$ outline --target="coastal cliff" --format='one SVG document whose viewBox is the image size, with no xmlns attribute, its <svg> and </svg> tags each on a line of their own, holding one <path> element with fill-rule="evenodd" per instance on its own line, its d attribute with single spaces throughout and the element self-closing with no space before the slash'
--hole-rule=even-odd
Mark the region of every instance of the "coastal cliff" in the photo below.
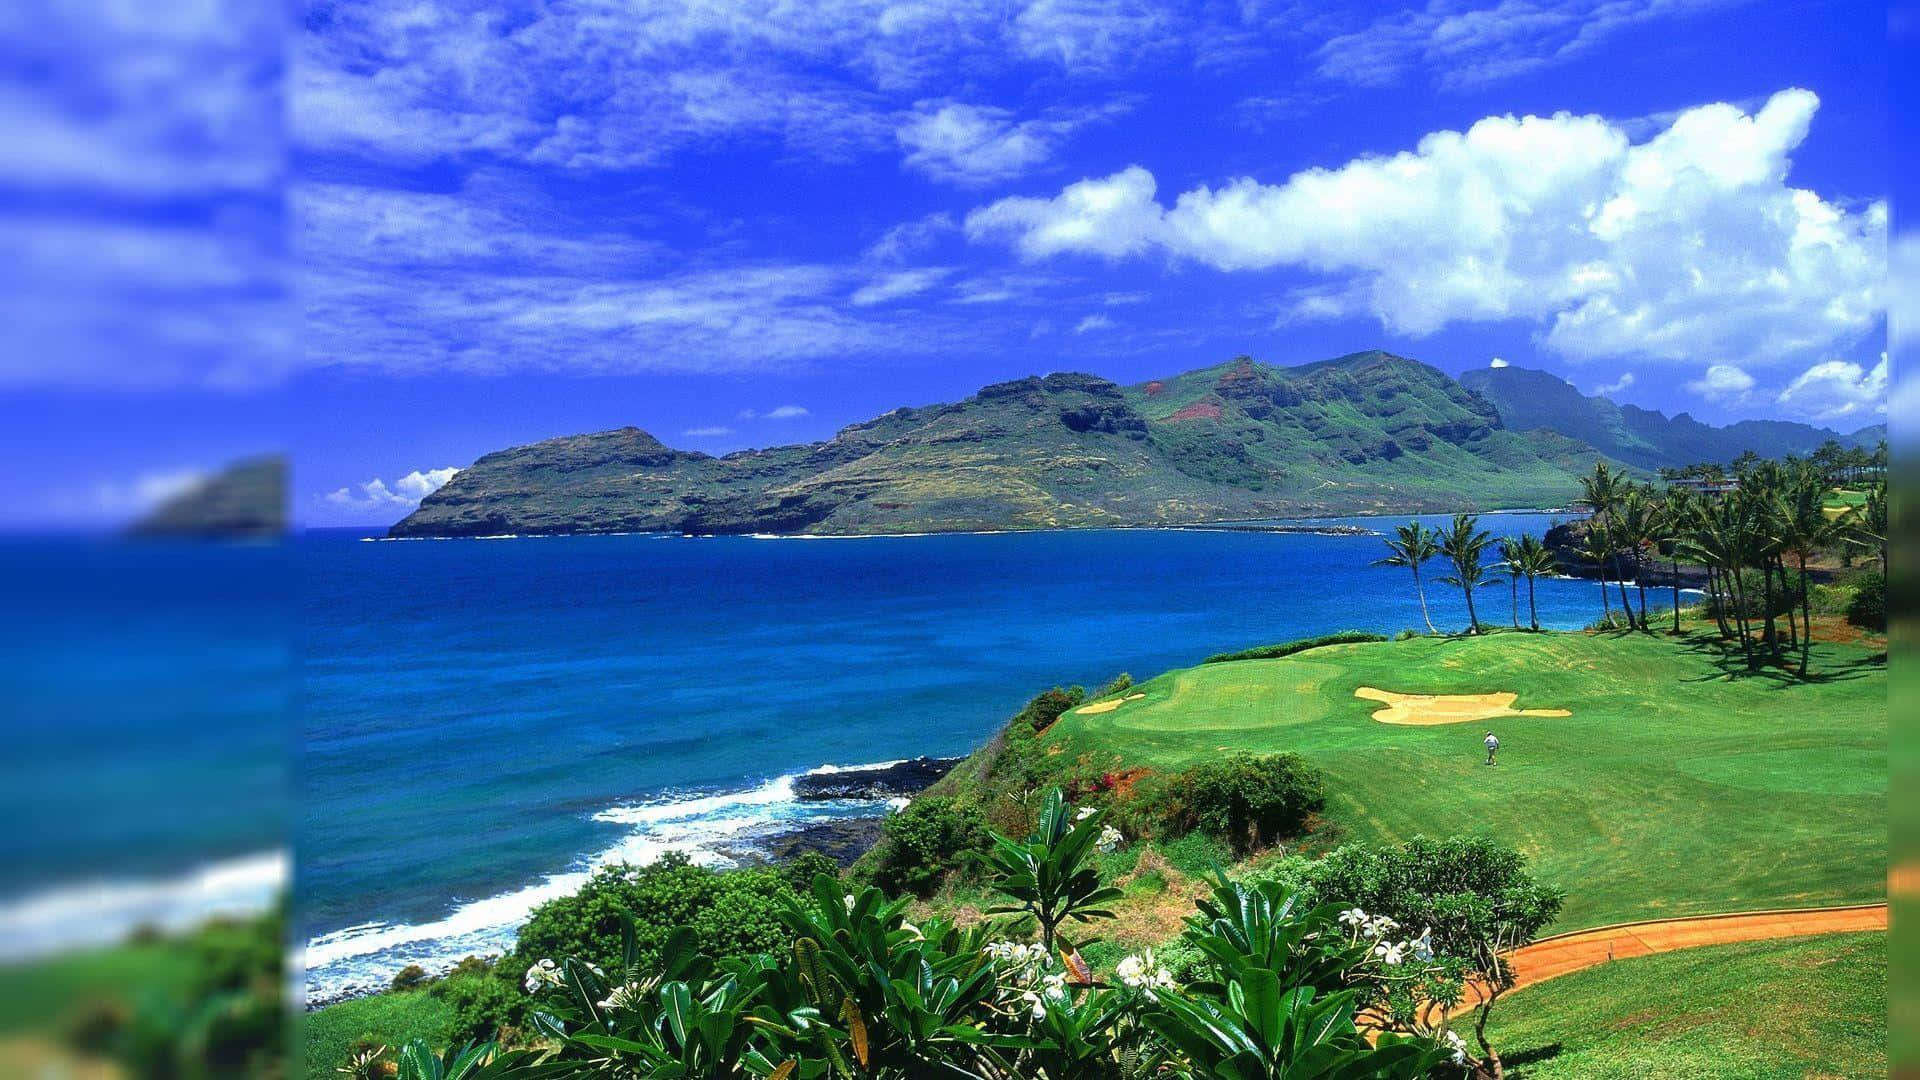
<svg viewBox="0 0 1920 1080">
<path fill-rule="evenodd" d="M 484 455 L 390 529 L 396 538 L 630 532 L 850 535 L 1086 527 L 1154 526 L 1297 516 L 1564 505 L 1578 493 L 1577 476 L 1603 457 L 1623 464 L 1628 450 L 1606 450 L 1546 425 L 1518 431 L 1491 399 L 1427 364 L 1374 350 L 1290 368 L 1245 359 L 1126 387 L 1090 374 L 1055 374 L 992 385 L 960 402 L 896 410 L 844 429 L 825 442 L 714 455 L 673 449 L 637 427 L 559 438 Z M 1814 445 L 1835 433 L 1794 424 Z"/>
</svg>

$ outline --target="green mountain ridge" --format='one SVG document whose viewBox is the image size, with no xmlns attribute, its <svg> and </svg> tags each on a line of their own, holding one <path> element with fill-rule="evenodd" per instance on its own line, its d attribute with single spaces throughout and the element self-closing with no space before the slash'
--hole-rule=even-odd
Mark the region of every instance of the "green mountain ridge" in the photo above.
<svg viewBox="0 0 1920 1080">
<path fill-rule="evenodd" d="M 1491 401 L 1427 364 L 1372 350 L 1298 367 L 1274 367 L 1247 358 L 1129 387 L 1079 372 L 1033 377 L 988 386 L 963 401 L 894 410 L 816 443 L 714 455 L 672 449 L 636 427 L 553 439 L 484 455 L 389 530 L 396 537 L 622 532 L 864 534 L 1180 524 L 1280 516 L 1562 505 L 1578 492 L 1576 477 L 1601 456 L 1588 441 L 1550 430 L 1514 430 Z"/>
<path fill-rule="evenodd" d="M 1830 439 L 1845 447 L 1871 447 L 1885 438 L 1885 425 L 1877 425 L 1847 434 L 1792 421 L 1743 420 L 1722 428 L 1706 424 L 1683 412 L 1673 417 L 1631 405 L 1619 405 L 1603 396 L 1583 396 L 1574 386 L 1548 372 L 1511 366 L 1471 370 L 1461 375 L 1460 383 L 1492 404 L 1507 427 L 1518 431 L 1547 430 L 1581 441 L 1612 458 L 1646 471 L 1709 462 L 1729 462 L 1749 449 L 1771 456 L 1790 454 L 1806 455 Z"/>
</svg>

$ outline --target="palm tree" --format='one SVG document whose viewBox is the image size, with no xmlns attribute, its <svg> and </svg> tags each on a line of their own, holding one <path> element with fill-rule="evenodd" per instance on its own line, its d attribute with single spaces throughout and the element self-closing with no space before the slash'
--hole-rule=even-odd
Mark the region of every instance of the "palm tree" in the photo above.
<svg viewBox="0 0 1920 1080">
<path fill-rule="evenodd" d="M 1441 553 L 1437 533 L 1416 520 L 1399 526 L 1394 536 L 1383 539 L 1391 554 L 1375 562 L 1376 566 L 1402 566 L 1410 568 L 1414 580 L 1423 618 L 1430 633 L 1438 633 L 1431 620 L 1421 578 L 1420 566 Z"/>
<path fill-rule="evenodd" d="M 1611 525 L 1612 517 L 1631 485 L 1622 475 L 1612 472 L 1604 461 L 1596 461 L 1593 471 L 1580 479 L 1583 491 L 1582 499 L 1592 508 L 1591 523 Z M 1605 567 L 1611 563 L 1620 591 L 1621 603 L 1631 629 L 1633 622 L 1632 612 L 1628 603 L 1624 575 L 1619 566 L 1617 548 L 1607 552 L 1602 563 L 1602 580 L 1605 581 Z"/>
<path fill-rule="evenodd" d="M 1605 525 L 1590 517 L 1582 539 L 1580 554 L 1595 565 L 1598 572 L 1600 591 L 1603 604 L 1603 626 L 1611 626 L 1611 610 L 1608 592 L 1609 584 L 1606 577 L 1606 565 L 1612 551 L 1612 545 Z"/>
<path fill-rule="evenodd" d="M 1877 550 L 1882 580 L 1886 579 L 1888 568 L 1888 528 L 1889 520 L 1887 487 L 1884 482 L 1868 488 L 1864 502 L 1850 517 L 1850 540 L 1854 543 Z"/>
<path fill-rule="evenodd" d="M 1521 537 L 1521 569 L 1528 582 L 1530 621 L 1531 629 L 1537 633 L 1540 629 L 1537 611 L 1535 580 L 1538 576 L 1555 574 L 1560 569 L 1553 553 L 1542 540 L 1530 533 Z"/>
<path fill-rule="evenodd" d="M 1441 554 L 1452 564 L 1455 573 L 1442 579 L 1444 583 L 1462 588 L 1469 612 L 1469 634 L 1480 633 L 1473 593 L 1474 588 L 1489 584 L 1482 561 L 1486 549 L 1492 541 L 1490 534 L 1477 528 L 1477 515 L 1461 513 L 1454 516 L 1452 527 L 1440 531 L 1438 536 Z"/>
<path fill-rule="evenodd" d="M 1657 528 L 1657 506 L 1649 500 L 1644 488 L 1629 486 L 1624 489 L 1613 517 L 1612 531 L 1618 544 L 1629 551 L 1639 596 L 1639 630 L 1648 631 L 1646 587 L 1643 570 L 1643 558 L 1646 548 L 1653 542 Z M 1633 622 L 1633 613 L 1628 609 L 1629 622 Z M 1621 585 L 1625 607 L 1624 578 Z"/>
<path fill-rule="evenodd" d="M 1828 487 L 1823 470 L 1804 464 L 1789 475 L 1783 488 L 1772 493 L 1774 505 L 1770 523 L 1774 529 L 1773 542 L 1781 552 L 1796 561 L 1800 574 L 1801 621 L 1799 637 L 1800 653 L 1800 677 L 1807 678 L 1810 662 L 1810 598 L 1806 583 L 1807 564 L 1812 554 L 1838 543 L 1848 526 L 1847 515 L 1838 520 L 1830 519 L 1824 511 Z"/>
<path fill-rule="evenodd" d="M 1691 493 L 1681 488 L 1670 488 L 1664 495 L 1654 522 L 1657 528 L 1657 543 L 1664 547 L 1671 560 L 1671 570 L 1673 634 L 1681 634 L 1679 572 L 1680 538 L 1694 526 L 1697 515 L 1696 505 Z"/>
<path fill-rule="evenodd" d="M 1514 629 L 1519 629 L 1518 614 L 1518 583 L 1525 574 L 1525 538 L 1502 538 L 1497 545 L 1500 558 L 1499 567 L 1510 583 L 1511 622 Z"/>
</svg>

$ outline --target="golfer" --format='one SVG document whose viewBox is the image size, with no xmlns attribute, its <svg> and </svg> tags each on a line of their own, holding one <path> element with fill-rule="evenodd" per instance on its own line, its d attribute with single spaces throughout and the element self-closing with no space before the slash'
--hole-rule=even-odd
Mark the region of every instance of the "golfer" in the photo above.
<svg viewBox="0 0 1920 1080">
<path fill-rule="evenodd" d="M 1487 753 L 1486 765 L 1491 766 L 1496 764 L 1496 755 L 1501 743 L 1492 731 L 1488 731 L 1485 736 L 1484 743 Z"/>
</svg>

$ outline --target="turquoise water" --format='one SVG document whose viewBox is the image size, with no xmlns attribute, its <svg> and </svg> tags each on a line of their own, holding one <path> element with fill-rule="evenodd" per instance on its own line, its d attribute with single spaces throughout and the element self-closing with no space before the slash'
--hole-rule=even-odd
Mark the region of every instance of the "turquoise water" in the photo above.
<svg viewBox="0 0 1920 1080">
<path fill-rule="evenodd" d="M 1228 649 L 1348 628 L 1394 631 L 1420 622 L 1407 572 L 1369 566 L 1383 551 L 1379 539 L 1215 531 L 1133 530 L 824 540 L 631 536 L 378 542 L 347 532 L 313 534 L 301 542 L 303 685 L 295 857 L 313 990 L 379 985 L 405 962 L 448 965 L 467 954 L 502 950 L 533 903 L 571 889 L 594 863 L 679 849 L 718 862 L 717 847 L 808 816 L 877 812 L 873 806 L 795 804 L 785 783 L 810 768 L 970 751 L 1037 690 L 1056 683 L 1097 684 L 1124 670 L 1140 678 Z M 1541 581 L 1542 620 L 1570 628 L 1599 618 L 1592 582 Z M 1435 621 L 1446 629 L 1466 621 L 1457 592 L 1431 587 Z M 1498 533 L 1545 530 L 1546 515 L 1489 515 L 1484 523 Z M 1505 587 L 1480 595 L 1482 619 L 1508 620 Z M 1380 529 L 1396 521 L 1350 519 Z"/>
</svg>

